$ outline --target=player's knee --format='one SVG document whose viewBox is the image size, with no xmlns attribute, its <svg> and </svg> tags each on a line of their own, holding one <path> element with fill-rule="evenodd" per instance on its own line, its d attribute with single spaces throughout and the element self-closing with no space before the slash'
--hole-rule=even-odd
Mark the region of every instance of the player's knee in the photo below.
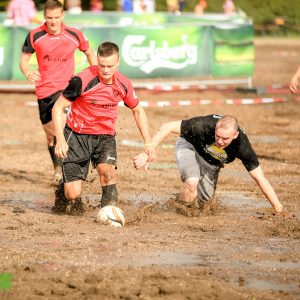
<svg viewBox="0 0 300 300">
<path fill-rule="evenodd" d="M 65 187 L 65 194 L 66 198 L 70 201 L 73 201 L 79 197 L 80 197 L 81 193 L 81 189 L 79 188 L 71 188 Z"/>
<path fill-rule="evenodd" d="M 197 187 L 199 180 L 199 178 L 190 178 L 188 179 L 187 179 L 185 183 L 185 187 L 188 192 L 192 194 L 195 194 L 197 191 Z"/>
<path fill-rule="evenodd" d="M 115 167 L 113 166 L 106 166 L 101 168 L 100 176 L 100 180 L 101 186 L 112 185 L 110 184 L 115 184 Z"/>
</svg>

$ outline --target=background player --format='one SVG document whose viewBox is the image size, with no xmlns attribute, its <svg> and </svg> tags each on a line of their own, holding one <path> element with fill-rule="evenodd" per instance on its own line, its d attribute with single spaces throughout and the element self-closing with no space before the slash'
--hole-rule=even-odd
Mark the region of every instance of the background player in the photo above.
<svg viewBox="0 0 300 300">
<path fill-rule="evenodd" d="M 34 82 L 36 86 L 36 94 L 38 101 L 40 119 L 46 136 L 49 151 L 54 167 L 54 179 L 57 183 L 61 176 L 61 168 L 60 163 L 54 153 L 55 140 L 55 136 L 51 113 L 53 105 L 60 95 L 62 90 L 66 87 L 74 72 L 75 67 L 74 56 L 76 49 L 81 50 L 86 56 L 90 65 L 97 65 L 96 57 L 84 35 L 79 30 L 67 26 L 63 24 L 64 13 L 62 3 L 57 0 L 49 0 L 45 2 L 44 11 L 44 17 L 45 21 L 44 25 L 30 31 L 24 43 L 20 59 L 20 69 L 29 81 Z M 30 70 L 29 62 L 31 56 L 35 51 L 38 65 L 38 70 Z"/>
</svg>

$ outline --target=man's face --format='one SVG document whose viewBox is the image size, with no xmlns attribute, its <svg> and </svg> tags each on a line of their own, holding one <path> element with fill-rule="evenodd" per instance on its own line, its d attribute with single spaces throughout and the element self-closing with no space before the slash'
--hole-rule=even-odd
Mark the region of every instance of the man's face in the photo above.
<svg viewBox="0 0 300 300">
<path fill-rule="evenodd" d="M 63 21 L 64 13 L 60 8 L 55 8 L 57 9 L 47 9 L 44 13 L 44 17 L 48 31 L 52 34 L 59 34 L 61 31 L 61 26 Z"/>
<path fill-rule="evenodd" d="M 220 126 L 216 126 L 215 133 L 215 138 L 216 146 L 221 149 L 223 149 L 227 147 L 233 140 L 237 138 L 239 133 L 233 128 L 221 128 Z"/>
<path fill-rule="evenodd" d="M 117 70 L 117 69 L 119 65 L 119 56 L 116 54 L 111 54 L 113 55 L 107 57 L 99 56 L 99 54 L 97 58 L 98 62 L 98 68 L 100 76 L 103 80 L 105 83 L 110 84 L 112 83 L 112 80 L 113 76 Z"/>
</svg>

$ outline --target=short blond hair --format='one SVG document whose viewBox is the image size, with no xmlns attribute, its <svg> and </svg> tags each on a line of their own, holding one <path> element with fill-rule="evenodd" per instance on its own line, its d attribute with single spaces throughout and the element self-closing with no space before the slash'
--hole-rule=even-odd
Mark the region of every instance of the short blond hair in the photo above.
<svg viewBox="0 0 300 300">
<path fill-rule="evenodd" d="M 46 10 L 51 10 L 59 8 L 63 11 L 63 1 L 55 0 L 47 0 L 44 6 L 44 12 L 46 12 Z"/>
<path fill-rule="evenodd" d="M 239 126 L 236 118 L 230 115 L 224 115 L 218 120 L 216 126 L 218 126 L 218 128 L 228 129 L 230 128 L 234 129 L 235 132 L 238 131 Z"/>
</svg>

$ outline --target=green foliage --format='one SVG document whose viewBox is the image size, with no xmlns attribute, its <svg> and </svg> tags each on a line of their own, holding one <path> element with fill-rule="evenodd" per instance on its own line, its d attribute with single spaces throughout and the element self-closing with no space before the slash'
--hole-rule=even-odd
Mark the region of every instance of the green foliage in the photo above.
<svg viewBox="0 0 300 300">
<path fill-rule="evenodd" d="M 249 17 L 253 19 L 254 24 L 262 24 L 273 23 L 276 18 L 280 17 L 284 18 L 286 24 L 300 24 L 300 17 L 299 0 L 234 0 L 235 6 L 246 13 Z M 205 12 L 212 13 L 223 13 L 223 8 L 222 8 L 224 0 L 207 0 L 207 7 Z M 103 0 L 104 6 L 104 10 L 109 11 L 115 11 L 119 9 L 119 0 Z M 199 0 L 186 0 L 184 12 L 188 13 L 192 13 L 196 4 L 197 4 Z M 167 11 L 166 0 L 155 0 L 157 11 Z M 81 0 L 83 9 L 88 10 L 89 8 L 89 0 Z M 0 0 L 0 10 L 4 10 L 9 0 Z M 37 8 L 41 8 L 46 0 L 34 0 Z"/>
<path fill-rule="evenodd" d="M 103 2 L 104 10 L 109 11 L 117 11 L 118 9 L 118 0 L 103 0 Z"/>
<path fill-rule="evenodd" d="M 293 0 L 253 0 L 249 1 L 243 0 L 234 0 L 235 6 L 244 12 L 253 19 L 254 23 L 261 24 L 273 22 L 276 17 L 283 17 L 287 22 L 300 24 L 300 16 L 299 1 Z M 207 7 L 205 12 L 212 13 L 222 13 L 224 0 L 207 0 Z M 200 0 L 186 0 L 186 4 L 184 12 L 193 12 L 195 6 Z M 158 11 L 166 11 L 166 0 L 156 0 L 156 7 Z"/>
</svg>

